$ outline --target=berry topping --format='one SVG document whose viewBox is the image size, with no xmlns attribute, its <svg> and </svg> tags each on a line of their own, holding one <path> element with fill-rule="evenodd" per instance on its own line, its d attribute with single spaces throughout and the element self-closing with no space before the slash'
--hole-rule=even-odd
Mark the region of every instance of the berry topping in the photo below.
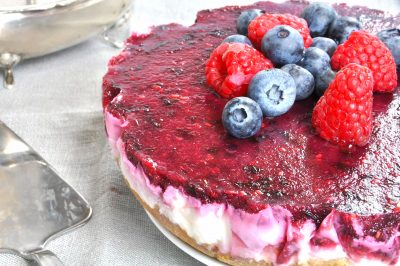
<svg viewBox="0 0 400 266">
<path fill-rule="evenodd" d="M 302 37 L 297 30 L 289 26 L 280 25 L 273 28 L 266 33 L 262 40 L 261 49 L 263 53 L 266 57 L 270 59 L 275 66 L 281 66 L 287 64 L 291 64 L 296 63 L 301 60 L 304 50 L 304 42 Z"/>
<path fill-rule="evenodd" d="M 312 124 L 321 137 L 331 142 L 344 146 L 354 145 L 363 146 L 367 144 L 371 134 L 372 128 L 373 78 L 371 70 L 365 67 L 355 64 L 349 64 L 337 73 L 336 77 L 329 86 L 325 93 L 318 101 L 313 111 L 312 118 Z"/>
<path fill-rule="evenodd" d="M 313 93 L 315 84 L 313 75 L 310 72 L 303 68 L 297 65 L 293 64 L 289 64 L 284 66 L 280 69 L 290 74 L 294 80 L 296 85 L 296 100 L 302 100 L 307 98 Z"/>
<path fill-rule="evenodd" d="M 207 61 L 206 68 L 206 78 L 208 85 L 217 91 L 223 98 L 231 98 L 246 95 L 248 86 L 252 77 L 258 72 L 262 70 L 273 68 L 273 64 L 258 51 L 252 47 L 245 44 L 237 43 L 223 43 L 214 50 Z"/>
<path fill-rule="evenodd" d="M 261 47 L 262 39 L 267 32 L 276 26 L 281 25 L 285 25 L 290 26 L 298 31 L 302 35 L 305 47 L 308 48 L 312 43 L 312 39 L 310 35 L 307 23 L 305 20 L 294 15 L 288 14 L 272 14 L 266 13 L 254 19 L 249 25 L 248 30 L 248 36 L 257 49 Z"/>
<path fill-rule="evenodd" d="M 258 73 L 253 77 L 249 86 L 248 95 L 251 98 L 259 104 L 264 115 L 264 116 L 273 117 L 281 115 L 287 112 L 291 107 L 295 101 L 296 95 L 296 87 L 294 79 L 287 73 L 279 69 L 274 69 L 266 71 L 262 71 Z"/>
<path fill-rule="evenodd" d="M 337 45 L 335 41 L 329 38 L 323 37 L 315 37 L 317 38 L 313 38 L 313 42 L 311 46 L 311 47 L 315 47 L 319 48 L 324 51 L 331 57 L 337 48 Z"/>
<path fill-rule="evenodd" d="M 367 67 L 371 69 L 373 73 L 375 83 L 374 86 L 374 91 L 383 92 L 393 92 L 397 85 L 397 80 L 396 65 L 390 51 L 379 38 L 365 31 L 357 31 L 351 33 L 348 40 L 341 45 L 340 44 L 332 57 L 331 62 L 332 67 L 334 70 L 338 70 L 350 63 L 356 63 Z"/>
<path fill-rule="evenodd" d="M 337 15 L 336 11 L 329 5 L 325 3 L 313 3 L 305 8 L 300 16 L 306 20 L 308 24 L 310 31 L 312 37 L 324 36 L 328 30 L 332 22 L 336 19 Z"/>
<path fill-rule="evenodd" d="M 333 21 L 332 25 L 330 27 L 328 35 L 331 39 L 333 39 L 340 44 L 347 40 L 351 32 L 360 30 L 362 27 L 361 23 L 355 18 L 351 17 L 338 17 L 337 19 Z"/>
<path fill-rule="evenodd" d="M 395 60 L 397 67 L 397 68 L 400 72 L 400 29 L 394 28 L 390 29 L 387 29 L 380 32 L 377 35 L 385 44 L 388 47 L 392 54 Z"/>
<path fill-rule="evenodd" d="M 328 68 L 330 68 L 330 58 L 328 54 L 324 51 L 318 48 L 314 47 L 309 47 L 305 52 L 303 58 L 298 64 L 299 65 L 307 70 L 308 70 L 315 78 L 318 73 L 321 73 Z"/>
<path fill-rule="evenodd" d="M 223 43 L 242 43 L 246 44 L 250 46 L 252 46 L 252 44 L 251 42 L 246 36 L 238 34 L 234 34 L 236 35 L 231 35 L 225 38 L 222 42 Z"/>
<path fill-rule="evenodd" d="M 328 88 L 330 84 L 334 79 L 337 73 L 330 68 L 327 68 L 326 70 L 322 72 L 317 74 L 315 78 L 315 91 L 318 96 L 322 96 L 325 92 L 327 88 Z"/>
<path fill-rule="evenodd" d="M 236 24 L 237 32 L 242 35 L 247 35 L 248 33 L 248 27 L 251 21 L 255 19 L 257 17 L 263 14 L 263 11 L 259 9 L 252 9 L 250 10 L 242 11 L 236 22 Z"/>
<path fill-rule="evenodd" d="M 222 122 L 225 129 L 233 136 L 237 138 L 246 138 L 250 137 L 254 135 L 258 132 L 261 127 L 262 121 L 262 112 L 259 105 L 254 101 L 247 97 L 237 97 L 230 100 L 225 106 L 223 110 L 222 117 Z"/>
</svg>

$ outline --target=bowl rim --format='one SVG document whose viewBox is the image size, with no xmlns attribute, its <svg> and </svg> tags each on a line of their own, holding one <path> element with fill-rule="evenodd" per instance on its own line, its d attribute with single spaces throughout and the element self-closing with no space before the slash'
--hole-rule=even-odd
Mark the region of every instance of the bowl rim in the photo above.
<svg viewBox="0 0 400 266">
<path fill-rule="evenodd" d="M 97 2 L 104 1 L 106 0 L 56 0 L 46 3 L 32 4 L 24 5 L 20 5 L 4 7 L 0 7 L 0 14 L 11 14 L 20 13 L 24 14 L 29 13 L 40 13 L 44 11 L 55 10 L 69 8 L 74 7 L 80 5 L 91 5 Z"/>
</svg>

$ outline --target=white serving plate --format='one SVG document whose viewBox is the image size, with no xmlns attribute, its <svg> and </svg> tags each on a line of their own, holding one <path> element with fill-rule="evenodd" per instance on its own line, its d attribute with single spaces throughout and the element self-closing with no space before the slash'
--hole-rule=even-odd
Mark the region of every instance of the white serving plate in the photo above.
<svg viewBox="0 0 400 266">
<path fill-rule="evenodd" d="M 178 238 L 166 229 L 147 211 L 146 212 L 147 214 L 151 220 L 160 232 L 166 237 L 175 245 L 180 249 L 195 259 L 206 265 L 211 266 L 225 266 L 227 265 L 219 261 L 214 258 L 210 257 L 195 249 L 183 241 Z"/>
</svg>

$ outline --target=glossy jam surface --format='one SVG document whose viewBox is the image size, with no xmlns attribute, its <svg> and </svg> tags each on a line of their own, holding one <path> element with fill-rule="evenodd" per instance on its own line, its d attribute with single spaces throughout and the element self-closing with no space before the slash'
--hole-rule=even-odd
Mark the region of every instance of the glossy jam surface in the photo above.
<svg viewBox="0 0 400 266">
<path fill-rule="evenodd" d="M 378 228 L 382 228 L 384 222 L 388 223 L 383 217 L 390 219 L 390 230 L 399 230 L 400 218 L 399 206 L 400 198 L 400 100 L 399 89 L 393 94 L 374 94 L 374 131 L 370 144 L 362 148 L 353 147 L 344 151 L 316 136 L 311 124 L 311 114 L 315 99 L 297 102 L 287 114 L 274 119 L 264 119 L 263 128 L 256 137 L 244 140 L 235 139 L 227 134 L 223 128 L 220 118 L 226 100 L 219 97 L 206 85 L 204 72 L 205 63 L 211 52 L 226 36 L 235 33 L 235 21 L 242 9 L 254 8 L 250 7 L 232 7 L 200 12 L 194 25 L 186 27 L 174 24 L 156 27 L 149 35 L 133 36 L 128 40 L 127 47 L 121 54 L 110 61 L 109 70 L 104 79 L 103 105 L 115 117 L 120 117 L 126 122 L 121 132 L 128 158 L 132 163 L 140 163 L 152 183 L 164 189 L 170 185 L 181 188 L 188 194 L 206 203 L 228 203 L 237 208 L 254 214 L 269 205 L 280 205 L 291 211 L 295 220 L 312 219 L 318 224 L 334 209 L 339 211 L 364 216 L 360 221 L 368 229 L 366 234 L 376 234 Z M 359 17 L 367 30 L 374 32 L 382 28 L 393 27 L 400 24 L 400 17 L 390 17 L 380 12 L 361 8 L 350 8 L 344 5 L 334 6 L 340 14 Z M 306 4 L 295 2 L 277 4 L 266 2 L 256 4 L 257 7 L 272 13 L 286 13 L 299 14 Z M 381 231 L 379 237 L 386 237 Z"/>
</svg>

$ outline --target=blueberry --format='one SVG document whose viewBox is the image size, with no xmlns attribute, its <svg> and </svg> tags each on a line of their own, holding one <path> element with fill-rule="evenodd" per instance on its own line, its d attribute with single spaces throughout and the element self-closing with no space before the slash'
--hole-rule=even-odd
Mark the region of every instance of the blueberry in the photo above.
<svg viewBox="0 0 400 266">
<path fill-rule="evenodd" d="M 297 63 L 302 57 L 304 50 L 304 42 L 302 37 L 298 31 L 289 26 L 280 25 L 273 28 L 267 32 L 262 39 L 261 48 L 262 51 L 265 56 L 270 59 L 275 66 L 280 66 L 288 64 Z"/>
<path fill-rule="evenodd" d="M 339 44 L 343 43 L 347 39 L 351 32 L 356 31 L 361 29 L 362 27 L 361 23 L 356 18 L 350 17 L 338 17 L 331 25 L 329 30 L 328 37 L 335 40 Z"/>
<path fill-rule="evenodd" d="M 247 97 L 237 97 L 230 100 L 225 106 L 223 110 L 222 117 L 222 122 L 225 129 L 233 136 L 237 138 L 246 138 L 250 137 L 254 135 L 258 132 L 261 127 L 263 115 L 260 106 L 256 102 L 251 99 Z"/>
<path fill-rule="evenodd" d="M 258 9 L 250 9 L 252 10 L 248 10 L 241 12 L 241 13 L 237 20 L 236 24 L 237 32 L 242 35 L 246 35 L 247 37 L 248 31 L 248 26 L 252 20 L 264 13 L 262 10 Z"/>
<path fill-rule="evenodd" d="M 259 71 L 251 80 L 248 90 L 248 96 L 259 104 L 264 115 L 264 116 L 273 117 L 281 115 L 287 112 L 295 102 L 296 94 L 296 87 L 294 79 L 287 73 L 279 69 L 274 69 L 270 70 Z"/>
<path fill-rule="evenodd" d="M 300 16 L 306 20 L 308 24 L 310 31 L 312 37 L 324 36 L 328 30 L 333 21 L 336 19 L 337 15 L 336 11 L 329 5 L 325 3 L 314 3 L 309 5 L 305 8 Z"/>
<path fill-rule="evenodd" d="M 311 46 L 311 47 L 315 47 L 319 48 L 324 51 L 331 57 L 337 48 L 337 45 L 335 41 L 329 38 L 323 37 L 315 37 L 317 38 L 313 38 L 313 42 Z"/>
<path fill-rule="evenodd" d="M 247 44 L 251 46 L 253 46 L 251 42 L 246 36 L 238 34 L 234 34 L 236 35 L 231 35 L 225 38 L 222 42 L 223 43 L 242 43 Z"/>
<path fill-rule="evenodd" d="M 307 98 L 313 93 L 315 85 L 314 78 L 312 74 L 310 72 L 303 68 L 297 65 L 293 64 L 289 64 L 282 67 L 281 70 L 285 71 L 291 75 L 295 82 L 296 88 L 296 100 L 302 100 Z"/>
<path fill-rule="evenodd" d="M 387 29 L 380 32 L 376 35 L 384 42 L 391 52 L 395 60 L 397 66 L 397 70 L 400 71 L 400 29 L 393 28 L 391 29 Z"/>
<path fill-rule="evenodd" d="M 319 73 L 330 67 L 330 58 L 328 54 L 324 51 L 319 48 L 313 47 L 311 47 L 306 50 L 302 59 L 298 64 L 299 65 L 307 70 L 315 77 Z"/>
<path fill-rule="evenodd" d="M 326 90 L 334 79 L 337 73 L 330 68 L 327 68 L 326 70 L 320 73 L 318 73 L 315 79 L 315 90 L 316 94 L 320 97 L 324 94 Z"/>
</svg>

